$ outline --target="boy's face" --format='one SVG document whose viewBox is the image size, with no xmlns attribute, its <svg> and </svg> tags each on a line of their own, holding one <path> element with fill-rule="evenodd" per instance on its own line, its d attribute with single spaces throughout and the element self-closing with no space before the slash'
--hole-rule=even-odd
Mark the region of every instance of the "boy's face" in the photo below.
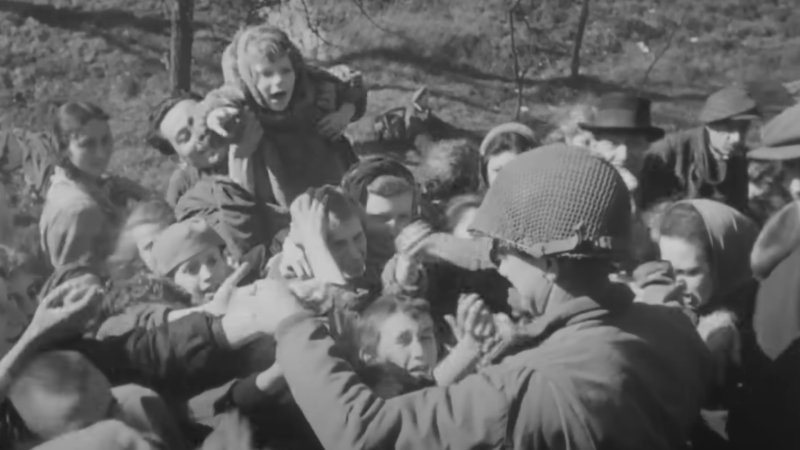
<svg viewBox="0 0 800 450">
<path fill-rule="evenodd" d="M 376 362 L 393 364 L 404 369 L 413 376 L 431 378 L 438 359 L 438 350 L 434 332 L 434 325 L 431 317 L 427 314 L 416 317 L 404 312 L 396 312 L 385 320 L 380 328 L 380 336 L 376 351 Z"/>
<path fill-rule="evenodd" d="M 204 299 L 209 295 L 213 295 L 218 288 L 230 273 L 230 267 L 223 258 L 219 248 L 214 247 L 201 252 L 179 266 L 174 275 L 174 282 L 190 294 L 193 299 Z"/>
<path fill-rule="evenodd" d="M 210 168 L 222 163 L 227 154 L 227 148 L 223 145 L 214 145 L 196 135 L 194 124 L 194 110 L 198 102 L 187 98 L 175 104 L 165 115 L 159 126 L 159 134 L 169 142 L 177 154 L 182 160 L 199 169 Z"/>
<path fill-rule="evenodd" d="M 366 214 L 371 221 L 384 225 L 391 231 L 393 236 L 396 237 L 402 229 L 410 223 L 413 217 L 414 197 L 413 192 L 406 192 L 390 197 L 386 197 L 374 194 L 368 194 L 365 209 Z"/>
<path fill-rule="evenodd" d="M 256 55 L 254 66 L 256 88 L 261 96 L 266 101 L 268 108 L 279 113 L 286 110 L 291 100 L 295 85 L 296 79 L 296 74 L 292 62 L 288 55 L 284 55 L 272 59 L 264 55 Z"/>
<path fill-rule="evenodd" d="M 330 217 L 328 231 L 327 240 L 329 248 L 334 259 L 345 276 L 349 279 L 354 279 L 364 274 L 366 267 L 367 241 L 360 219 L 355 215 L 345 220 L 341 220 L 335 217 Z"/>
</svg>

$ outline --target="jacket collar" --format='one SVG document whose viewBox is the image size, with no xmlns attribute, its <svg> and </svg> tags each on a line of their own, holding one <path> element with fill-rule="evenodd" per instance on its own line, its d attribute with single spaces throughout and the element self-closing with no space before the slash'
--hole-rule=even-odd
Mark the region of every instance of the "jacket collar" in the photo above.
<svg viewBox="0 0 800 450">
<path fill-rule="evenodd" d="M 516 333 L 509 343 L 498 350 L 495 360 L 539 345 L 559 329 L 585 322 L 615 316 L 627 310 L 634 300 L 634 293 L 625 284 L 608 282 L 596 295 L 578 297 L 552 305 L 544 315 L 538 317 L 531 322 L 518 328 Z"/>
</svg>

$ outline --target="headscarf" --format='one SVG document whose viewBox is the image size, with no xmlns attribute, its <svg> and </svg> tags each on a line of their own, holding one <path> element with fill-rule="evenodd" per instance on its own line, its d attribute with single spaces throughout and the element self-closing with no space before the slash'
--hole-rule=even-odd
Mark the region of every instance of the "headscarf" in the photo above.
<svg viewBox="0 0 800 450">
<path fill-rule="evenodd" d="M 703 220 L 710 245 L 710 252 L 709 256 L 716 298 L 721 298 L 738 290 L 744 284 L 752 280 L 753 275 L 750 265 L 750 254 L 758 234 L 758 228 L 753 221 L 735 209 L 723 203 L 708 199 L 692 199 L 678 202 L 674 205 L 685 204 L 690 205 L 696 210 Z"/>
<path fill-rule="evenodd" d="M 309 89 L 310 82 L 306 65 L 298 48 L 288 40 L 284 32 L 277 28 L 267 25 L 260 25 L 246 28 L 237 33 L 230 44 L 226 47 L 221 60 L 225 83 L 239 88 L 251 102 L 259 107 L 253 110 L 262 113 L 259 117 L 262 123 L 277 123 L 281 124 L 308 122 L 308 114 L 317 108 L 314 89 Z M 267 105 L 267 100 L 261 94 L 257 87 L 257 74 L 254 67 L 254 58 L 248 48 L 256 39 L 269 40 L 276 43 L 280 50 L 285 50 L 291 61 L 296 75 L 295 85 L 290 104 L 286 111 L 278 112 L 270 110 Z M 299 118 L 296 122 L 291 118 Z"/>
</svg>

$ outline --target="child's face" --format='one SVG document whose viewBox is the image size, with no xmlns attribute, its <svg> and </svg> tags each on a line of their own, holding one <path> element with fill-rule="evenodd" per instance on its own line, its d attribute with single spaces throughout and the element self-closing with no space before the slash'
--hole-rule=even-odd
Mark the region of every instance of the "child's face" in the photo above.
<svg viewBox="0 0 800 450">
<path fill-rule="evenodd" d="M 175 104 L 165 115 L 159 126 L 159 132 L 172 146 L 178 156 L 190 165 L 200 169 L 210 168 L 222 163 L 227 155 L 227 148 L 223 145 L 213 145 L 207 140 L 201 139 L 194 130 L 194 111 L 198 102 L 187 98 Z"/>
<path fill-rule="evenodd" d="M 193 299 L 204 299 L 206 296 L 215 292 L 228 275 L 230 271 L 230 267 L 223 258 L 220 249 L 216 248 L 210 248 L 187 261 L 181 264 L 176 271 L 174 277 L 174 282 L 190 294 Z"/>
<path fill-rule="evenodd" d="M 392 235 L 396 237 L 402 229 L 410 223 L 413 215 L 414 197 L 412 192 L 406 192 L 395 196 L 387 197 L 374 194 L 368 194 L 365 211 L 369 219 L 377 223 L 385 225 L 392 231 Z"/>
<path fill-rule="evenodd" d="M 393 364 L 404 369 L 413 376 L 431 378 L 438 359 L 438 350 L 434 332 L 434 325 L 431 317 L 426 314 L 416 317 L 404 312 L 396 312 L 385 320 L 380 328 L 380 336 L 376 352 L 376 362 Z"/>
<path fill-rule="evenodd" d="M 108 122 L 104 120 L 94 119 L 89 121 L 84 125 L 70 138 L 68 150 L 69 158 L 73 165 L 81 171 L 93 176 L 98 177 L 102 176 L 105 172 L 109 165 L 113 149 L 113 141 Z"/>
<path fill-rule="evenodd" d="M 37 295 L 43 283 L 43 278 L 26 270 L 15 270 L 10 275 L 7 281 L 8 295 L 8 300 L 16 304 L 22 313 L 28 318 L 32 318 L 38 305 Z"/>
<path fill-rule="evenodd" d="M 254 69 L 256 80 L 256 87 L 259 93 L 271 110 L 278 112 L 285 111 L 291 100 L 295 85 L 296 79 L 296 73 L 292 63 L 288 55 L 284 55 L 273 60 L 263 55 L 258 55 L 254 64 Z"/>
</svg>

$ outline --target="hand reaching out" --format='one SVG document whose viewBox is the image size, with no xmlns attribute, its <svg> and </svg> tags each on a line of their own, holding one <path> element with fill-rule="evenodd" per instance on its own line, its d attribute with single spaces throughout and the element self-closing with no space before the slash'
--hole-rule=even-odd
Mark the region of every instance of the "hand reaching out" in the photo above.
<svg viewBox="0 0 800 450">
<path fill-rule="evenodd" d="M 483 342 L 491 338 L 495 335 L 496 329 L 493 316 L 477 294 L 464 294 L 459 300 L 455 318 L 452 314 L 445 316 L 445 319 L 450 326 L 459 343 L 465 342 L 480 347 Z"/>
<path fill-rule="evenodd" d="M 62 339 L 80 335 L 86 331 L 94 318 L 104 294 L 103 290 L 93 275 L 86 275 L 63 283 L 48 294 L 40 303 L 26 332 L 34 339 L 48 344 Z"/>
</svg>

